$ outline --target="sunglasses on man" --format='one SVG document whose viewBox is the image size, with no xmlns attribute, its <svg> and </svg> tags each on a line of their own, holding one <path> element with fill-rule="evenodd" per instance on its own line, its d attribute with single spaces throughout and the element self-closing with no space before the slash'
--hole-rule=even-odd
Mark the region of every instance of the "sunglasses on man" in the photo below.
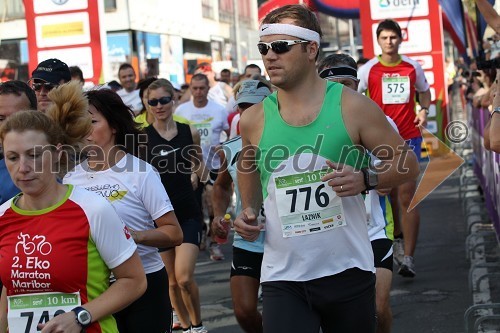
<svg viewBox="0 0 500 333">
<path fill-rule="evenodd" d="M 50 91 L 58 86 L 57 84 L 53 84 L 48 82 L 32 82 L 31 85 L 34 91 L 38 92 L 42 90 L 42 88 L 45 88 L 46 91 Z"/>
<path fill-rule="evenodd" d="M 263 55 L 267 55 L 267 54 L 270 48 L 273 52 L 277 54 L 282 54 L 287 52 L 290 51 L 292 46 L 297 44 L 308 43 L 311 41 L 301 40 L 278 40 L 268 43 L 264 42 L 260 42 L 257 44 L 259 52 Z"/>
<path fill-rule="evenodd" d="M 154 107 L 158 105 L 159 102 L 161 105 L 165 105 L 171 102 L 172 101 L 172 97 L 170 96 L 165 96 L 158 99 L 152 99 L 148 100 L 148 103 L 149 105 Z"/>
</svg>

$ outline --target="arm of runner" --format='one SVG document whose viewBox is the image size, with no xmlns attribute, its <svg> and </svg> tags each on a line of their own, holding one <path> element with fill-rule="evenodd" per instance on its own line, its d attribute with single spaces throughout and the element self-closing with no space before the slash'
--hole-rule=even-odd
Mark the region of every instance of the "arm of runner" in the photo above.
<svg viewBox="0 0 500 333">
<path fill-rule="evenodd" d="M 388 195 L 391 193 L 392 189 L 393 188 L 385 188 L 383 189 L 377 189 L 376 191 L 379 196 L 383 196 Z"/>
<path fill-rule="evenodd" d="M 489 141 L 490 149 L 495 152 L 500 153 L 500 112 L 495 112 L 491 114 L 489 134 Z M 500 70 L 497 70 L 497 76 L 496 91 L 494 96 L 492 105 L 493 109 L 500 107 L 500 86 L 498 83 L 498 78 L 500 74 Z"/>
<path fill-rule="evenodd" d="M 418 127 L 422 126 L 425 127 L 427 123 L 427 114 L 424 110 L 429 108 L 431 101 L 431 94 L 429 89 L 427 89 L 427 90 L 423 92 L 419 92 L 419 101 L 422 108 L 417 114 L 414 120 L 414 122 Z"/>
<path fill-rule="evenodd" d="M 484 145 L 485 149 L 490 150 L 491 150 L 490 139 L 490 132 L 492 117 L 487 121 L 487 122 L 483 131 Z"/>
<path fill-rule="evenodd" d="M 237 173 L 238 183 L 243 208 L 241 214 L 235 219 L 234 223 L 235 231 L 239 233 L 244 239 L 251 241 L 256 240 L 260 234 L 262 226 L 258 224 L 257 215 L 262 203 L 262 197 L 261 184 L 255 158 L 256 158 L 257 148 L 252 141 L 257 142 L 256 136 L 261 137 L 255 133 L 258 122 L 255 118 L 255 114 L 258 110 L 262 111 L 262 105 L 258 104 L 249 108 L 242 115 L 240 121 L 240 129 L 242 140 L 242 149 L 238 161 L 238 169 Z"/>
<path fill-rule="evenodd" d="M 143 294 L 146 290 L 147 284 L 141 261 L 136 251 L 132 256 L 120 265 L 112 269 L 114 275 L 116 280 L 103 294 L 91 301 L 82 306 L 92 315 L 92 322 L 96 322 L 102 318 L 117 312 L 127 306 Z M 71 311 L 57 316 L 52 319 L 46 324 L 39 324 L 38 327 L 42 329 L 42 333 L 54 333 L 58 332 L 77 333 L 82 331 L 82 327 L 76 321 L 74 312 Z"/>
<path fill-rule="evenodd" d="M 200 147 L 201 141 L 200 136 L 198 130 L 194 126 L 190 125 L 190 128 L 193 140 L 195 154 L 192 157 L 192 165 L 193 171 L 197 176 L 202 183 L 206 183 L 209 179 L 209 170 L 206 166 L 203 160 L 202 152 L 201 145 Z"/>
<path fill-rule="evenodd" d="M 496 33 L 500 33 L 500 17 L 496 11 L 488 0 L 475 0 L 476 3 L 479 10 L 484 17 L 488 25 L 492 27 Z"/>
<path fill-rule="evenodd" d="M 158 228 L 142 231 L 131 231 L 132 235 L 136 243 L 154 247 L 168 247 L 168 248 L 177 246 L 181 244 L 183 239 L 183 234 L 173 209 L 160 217 L 154 220 Z"/>
<path fill-rule="evenodd" d="M 379 189 L 394 187 L 407 181 L 416 179 L 419 173 L 419 167 L 416 156 L 411 149 L 389 123 L 381 109 L 372 101 L 368 98 L 348 89 L 344 89 L 342 96 L 342 113 L 346 127 L 353 143 L 361 146 L 371 152 L 381 160 L 374 168 L 377 172 L 378 184 L 375 189 Z M 358 186 L 355 189 L 351 188 L 352 192 L 358 191 L 357 193 L 365 190 L 363 173 L 355 170 L 356 180 L 350 180 L 353 181 L 352 187 Z M 342 173 L 335 172 L 331 173 L 337 180 L 333 182 L 333 186 L 344 186 L 344 193 L 346 185 L 342 181 L 342 177 L 350 171 L 347 170 Z M 359 188 L 361 183 L 363 188 Z"/>
<path fill-rule="evenodd" d="M 222 237 L 226 236 L 227 232 L 223 227 L 220 222 L 223 218 L 225 214 L 230 203 L 232 191 L 231 184 L 232 186 L 232 179 L 227 168 L 227 161 L 223 149 L 219 150 L 219 154 L 221 161 L 221 166 L 217 177 L 215 182 L 213 186 L 212 199 L 214 217 L 212 225 L 212 231 Z"/>
<path fill-rule="evenodd" d="M 6 294 L 7 292 L 5 287 L 2 287 L 2 289 L 0 301 L 0 333 L 6 333 L 7 331 L 7 298 Z"/>
</svg>

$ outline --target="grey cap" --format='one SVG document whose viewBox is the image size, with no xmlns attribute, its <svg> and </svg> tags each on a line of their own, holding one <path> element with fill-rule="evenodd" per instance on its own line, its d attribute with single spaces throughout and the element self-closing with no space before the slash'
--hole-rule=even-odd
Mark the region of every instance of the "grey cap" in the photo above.
<svg viewBox="0 0 500 333">
<path fill-rule="evenodd" d="M 245 103 L 255 104 L 259 103 L 272 93 L 269 88 L 265 84 L 258 80 L 247 80 L 242 82 L 240 87 L 237 93 L 235 98 L 236 104 Z"/>
</svg>

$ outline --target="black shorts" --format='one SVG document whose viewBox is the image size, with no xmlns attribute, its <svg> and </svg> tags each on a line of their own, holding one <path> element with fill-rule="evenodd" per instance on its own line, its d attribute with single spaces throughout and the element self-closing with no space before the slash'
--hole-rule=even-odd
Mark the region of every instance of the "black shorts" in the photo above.
<svg viewBox="0 0 500 333">
<path fill-rule="evenodd" d="M 374 266 L 377 268 L 386 268 L 393 272 L 393 241 L 389 239 L 378 239 L 371 241 L 372 248 L 374 255 Z"/>
<path fill-rule="evenodd" d="M 201 223 L 197 219 L 191 218 L 179 222 L 181 228 L 183 232 L 183 243 L 189 243 L 194 245 L 199 246 L 201 241 L 202 227 Z M 170 247 L 168 248 L 159 248 L 159 252 L 164 252 L 174 248 Z"/>
<path fill-rule="evenodd" d="M 213 185 L 215 182 L 218 175 L 219 169 L 214 169 L 209 171 L 209 177 L 210 179 L 208 183 L 211 185 Z"/>
<path fill-rule="evenodd" d="M 168 277 L 165 268 L 160 269 L 162 270 L 150 274 L 146 274 L 147 282 L 147 289 L 144 295 L 124 309 L 118 312 L 113 315 L 116 320 L 119 333 L 134 333 L 141 332 L 162 333 L 171 332 L 172 320 L 171 316 L 172 310 L 169 294 Z"/>
<path fill-rule="evenodd" d="M 375 275 L 371 272 L 353 268 L 334 275 L 303 282 L 287 281 L 262 282 L 263 300 L 263 324 L 264 332 L 287 332 L 318 333 L 320 326 L 323 333 L 353 332 L 375 333 L 376 325 L 375 298 Z"/>
<path fill-rule="evenodd" d="M 233 246 L 233 260 L 231 266 L 231 271 L 230 276 L 248 276 L 260 280 L 262 259 L 263 259 L 263 253 L 253 252 L 236 247 Z"/>
</svg>

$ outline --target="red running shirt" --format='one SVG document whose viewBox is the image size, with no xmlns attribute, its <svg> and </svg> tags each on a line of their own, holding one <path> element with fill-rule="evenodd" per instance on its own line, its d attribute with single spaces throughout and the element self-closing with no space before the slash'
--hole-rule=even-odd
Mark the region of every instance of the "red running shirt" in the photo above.
<svg viewBox="0 0 500 333">
<path fill-rule="evenodd" d="M 51 292 L 73 293 L 79 292 L 82 305 L 89 302 L 103 293 L 109 286 L 110 269 L 117 267 L 132 256 L 136 247 L 125 226 L 109 203 L 98 195 L 70 185 L 65 198 L 53 206 L 39 211 L 24 211 L 14 204 L 19 195 L 0 206 L 0 277 L 7 291 L 7 296 Z M 117 332 L 116 323 L 112 316 L 107 316 L 87 328 L 86 332 Z"/>
<path fill-rule="evenodd" d="M 424 72 L 418 62 L 402 55 L 400 61 L 394 64 L 387 64 L 383 63 L 379 56 L 372 59 L 360 68 L 358 72 L 358 77 L 360 80 L 358 90 L 360 92 L 366 92 L 369 97 L 378 104 L 387 116 L 394 120 L 397 125 L 401 136 L 406 140 L 421 136 L 419 129 L 415 125 L 414 121 L 415 117 L 415 92 L 424 92 L 429 89 L 429 85 L 425 77 Z"/>
</svg>

